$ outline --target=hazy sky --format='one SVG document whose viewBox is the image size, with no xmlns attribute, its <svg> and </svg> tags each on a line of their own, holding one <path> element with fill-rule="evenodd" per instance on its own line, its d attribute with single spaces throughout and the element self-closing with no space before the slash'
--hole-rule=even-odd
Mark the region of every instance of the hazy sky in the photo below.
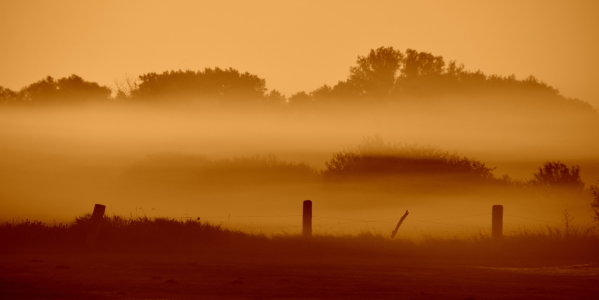
<svg viewBox="0 0 599 300">
<path fill-rule="evenodd" d="M 60 77 L 76 74 L 87 80 L 110 86 L 127 75 L 134 77 L 143 73 L 179 69 L 199 70 L 208 67 L 231 67 L 266 78 L 268 89 L 276 88 L 287 95 L 303 90 L 310 91 L 324 84 L 332 84 L 345 79 L 357 56 L 381 46 L 392 46 L 403 51 L 408 48 L 429 52 L 463 63 L 470 70 L 480 69 L 488 74 L 515 75 L 521 79 L 531 74 L 557 88 L 566 96 L 581 98 L 599 108 L 599 1 L 555 1 L 549 0 L 503 1 L 306 1 L 160 1 L 138 0 L 134 1 L 80 0 L 66 1 L 0 0 L 0 86 L 17 90 L 46 76 Z"/>
</svg>

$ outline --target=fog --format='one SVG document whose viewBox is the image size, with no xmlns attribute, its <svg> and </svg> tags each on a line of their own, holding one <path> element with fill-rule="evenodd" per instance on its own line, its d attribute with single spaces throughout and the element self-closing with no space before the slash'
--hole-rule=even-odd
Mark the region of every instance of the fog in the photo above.
<svg viewBox="0 0 599 300">
<path fill-rule="evenodd" d="M 258 110 L 251 108 L 209 108 L 184 104 L 175 106 L 112 104 L 104 105 L 0 110 L 0 222 L 31 219 L 53 222 L 70 222 L 77 216 L 90 212 L 96 202 L 106 205 L 108 214 L 138 217 L 199 218 L 229 228 L 256 233 L 295 234 L 301 231 L 301 203 L 308 198 L 314 202 L 314 233 L 319 234 L 352 234 L 366 231 L 390 234 L 401 215 L 408 209 L 411 213 L 400 230 L 400 235 L 415 237 L 430 235 L 469 235 L 490 232 L 491 205 L 504 204 L 506 231 L 523 230 L 543 230 L 548 226 L 560 226 L 565 208 L 575 217 L 574 224 L 588 227 L 592 222 L 589 193 L 540 193 L 536 190 L 516 187 L 462 185 L 459 179 L 419 180 L 419 175 L 399 177 L 390 185 L 362 182 L 326 183 L 319 174 L 334 154 L 358 144 L 366 137 L 379 136 L 387 142 L 431 146 L 485 163 L 497 178 L 507 174 L 513 180 L 529 180 L 545 161 L 561 161 L 570 166 L 580 165 L 582 180 L 588 185 L 597 183 L 599 177 L 598 124 L 596 115 L 564 115 L 559 110 L 547 111 L 508 107 L 462 106 L 449 99 L 444 103 L 434 105 L 386 104 L 369 106 L 323 107 L 318 109 Z M 271 160 L 296 166 L 302 176 L 262 174 L 258 168 L 236 176 L 234 167 L 202 177 L 193 166 L 234 164 L 244 158 Z"/>
</svg>

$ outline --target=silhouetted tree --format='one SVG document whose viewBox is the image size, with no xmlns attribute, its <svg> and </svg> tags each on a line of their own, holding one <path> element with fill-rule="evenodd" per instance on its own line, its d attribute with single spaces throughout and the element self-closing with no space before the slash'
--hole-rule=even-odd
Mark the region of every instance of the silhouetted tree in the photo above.
<svg viewBox="0 0 599 300">
<path fill-rule="evenodd" d="M 462 69 L 456 68 L 454 62 L 452 73 L 446 71 L 444 60 L 442 56 L 435 56 L 426 52 L 421 52 L 411 49 L 407 49 L 399 77 L 396 82 L 395 91 L 396 96 L 401 98 L 406 96 L 415 97 L 429 96 L 441 93 L 448 93 L 447 84 L 450 82 L 455 85 Z"/>
<path fill-rule="evenodd" d="M 333 158 L 325 163 L 326 168 L 323 172 L 324 178 L 333 179 L 372 178 L 384 176 L 411 175 L 416 176 L 459 176 L 474 179 L 493 179 L 492 169 L 485 166 L 485 164 L 478 161 L 446 152 L 433 147 L 386 143 L 379 136 L 372 138 L 365 138 L 361 144 L 350 150 L 334 153 Z"/>
<path fill-rule="evenodd" d="M 421 77 L 426 77 L 436 75 L 441 75 L 445 73 L 445 65 L 443 57 L 439 56 L 435 56 L 429 53 L 423 52 L 419 52 L 415 50 L 411 49 L 407 49 L 406 54 L 401 72 L 401 76 L 410 79 Z"/>
<path fill-rule="evenodd" d="M 324 85 L 310 93 L 315 101 L 325 101 L 330 98 L 333 90 L 330 86 L 326 85 Z"/>
<path fill-rule="evenodd" d="M 88 82 L 76 75 L 70 76 L 56 80 L 49 76 L 22 89 L 19 93 L 25 102 L 33 104 L 65 104 L 108 101 L 111 93 L 110 89 L 93 82 Z"/>
<path fill-rule="evenodd" d="M 94 82 L 89 82 L 76 75 L 72 75 L 68 77 L 59 79 L 57 83 L 60 98 L 95 101 L 107 101 L 111 94 L 111 90 Z"/>
<path fill-rule="evenodd" d="M 0 105 L 8 105 L 16 103 L 20 100 L 17 92 L 11 90 L 7 88 L 0 86 Z"/>
<path fill-rule="evenodd" d="M 486 75 L 481 71 L 467 71 L 464 66 L 453 61 L 446 65 L 443 57 L 424 52 L 408 49 L 404 53 L 391 47 L 380 47 L 372 50 L 366 55 L 359 55 L 354 66 L 350 66 L 348 78 L 332 86 L 324 85 L 311 92 L 299 92 L 286 99 L 280 92 L 273 90 L 267 93 L 265 80 L 249 73 L 242 73 L 234 69 L 209 68 L 199 71 L 169 71 L 161 73 L 147 73 L 132 81 L 128 76 L 124 82 L 117 82 L 115 99 L 141 102 L 168 103 L 186 101 L 225 106 L 246 104 L 269 107 L 290 107 L 294 109 L 302 107 L 338 109 L 342 105 L 380 102 L 411 103 L 431 105 L 442 103 L 445 107 L 470 108 L 474 107 L 497 114 L 499 108 L 511 112 L 519 112 L 521 117 L 528 118 L 532 114 L 550 117 L 557 111 L 565 115 L 576 115 L 578 125 L 596 124 L 599 119 L 594 108 L 586 102 L 562 96 L 558 90 L 532 76 L 520 81 L 513 76 Z M 22 89 L 17 93 L 0 86 L 0 103 L 54 104 L 59 103 L 79 103 L 87 101 L 105 101 L 110 99 L 111 90 L 96 83 L 86 81 L 76 75 L 56 80 L 49 76 Z"/>
<path fill-rule="evenodd" d="M 309 94 L 303 91 L 294 94 L 289 97 L 288 102 L 289 105 L 296 108 L 303 107 L 305 107 L 309 105 L 313 102 L 313 97 Z"/>
<path fill-rule="evenodd" d="M 149 73 L 139 76 L 139 82 L 136 89 L 131 92 L 132 99 L 137 100 L 159 102 L 174 102 L 183 100 L 194 101 L 199 101 L 225 105 L 230 104 L 258 103 L 266 97 L 265 80 L 248 73 L 241 73 L 234 69 L 207 68 L 202 71 L 171 71 L 160 74 L 154 73 Z"/>
<path fill-rule="evenodd" d="M 593 195 L 593 200 L 591 204 L 591 206 L 593 209 L 595 214 L 594 219 L 597 221 L 599 221 L 599 186 L 596 186 L 594 185 L 590 187 L 591 194 Z"/>
<path fill-rule="evenodd" d="M 273 108 L 279 108 L 286 104 L 286 99 L 285 95 L 284 95 L 277 90 L 271 90 L 270 92 L 265 95 L 263 102 L 266 107 Z"/>
<path fill-rule="evenodd" d="M 138 83 L 136 79 L 129 77 L 126 73 L 124 79 L 119 81 L 115 80 L 116 89 L 115 92 L 116 92 L 115 99 L 118 100 L 124 101 L 126 100 L 130 100 L 132 92 L 137 89 Z"/>
<path fill-rule="evenodd" d="M 396 78 L 399 73 L 403 56 L 401 52 L 391 47 L 381 47 L 372 51 L 366 56 L 358 56 L 357 62 L 357 66 L 350 68 L 350 74 L 346 84 L 356 86 L 360 96 L 364 96 L 376 98 L 388 96 L 395 83 Z"/>
<path fill-rule="evenodd" d="M 49 101 L 53 101 L 58 98 L 58 89 L 57 82 L 51 76 L 47 76 L 47 77 L 32 84 L 24 88 L 20 92 L 20 94 L 25 101 L 31 103 L 39 102 L 43 101 L 47 102 Z"/>
<path fill-rule="evenodd" d="M 559 161 L 555 161 L 553 162 L 546 162 L 543 166 L 538 169 L 538 172 L 534 173 L 534 179 L 530 182 L 535 185 L 554 187 L 565 187 L 570 188 L 581 189 L 585 186 L 580 177 L 580 168 L 578 165 L 570 167 Z"/>
<path fill-rule="evenodd" d="M 412 103 L 425 103 L 429 105 L 442 102 L 446 105 L 449 98 L 457 106 L 474 106 L 482 109 L 498 111 L 495 108 L 505 108 L 511 111 L 518 111 L 524 115 L 533 113 L 537 115 L 559 111 L 565 114 L 575 113 L 579 116 L 590 118 L 584 120 L 597 120 L 597 113 L 590 104 L 574 99 L 568 99 L 559 94 L 558 90 L 531 76 L 523 80 L 518 80 L 513 76 L 486 75 L 481 71 L 469 71 L 461 64 L 451 61 L 446 65 L 443 57 L 407 48 L 405 54 L 391 47 L 381 47 L 371 50 L 367 56 L 358 56 L 355 66 L 350 67 L 350 73 L 347 79 L 332 86 L 325 85 L 307 94 L 311 96 L 314 104 L 326 103 L 336 105 L 345 105 L 351 103 L 370 103 L 383 99 L 393 102 L 402 103 L 408 101 Z"/>
<path fill-rule="evenodd" d="M 367 56 L 358 56 L 355 66 L 350 67 L 350 73 L 346 81 L 340 81 L 332 87 L 325 85 L 309 93 L 315 102 L 339 104 L 351 103 L 361 99 L 375 100 L 379 99 L 387 98 L 390 94 L 393 88 L 397 77 L 400 71 L 403 55 L 400 51 L 390 47 L 382 47 L 370 51 Z"/>
</svg>

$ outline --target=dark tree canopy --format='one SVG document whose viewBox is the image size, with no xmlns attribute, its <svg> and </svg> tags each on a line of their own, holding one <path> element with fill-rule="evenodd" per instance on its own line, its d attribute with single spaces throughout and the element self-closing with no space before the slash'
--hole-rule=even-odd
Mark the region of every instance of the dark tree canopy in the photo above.
<svg viewBox="0 0 599 300">
<path fill-rule="evenodd" d="M 70 76 L 56 80 L 49 76 L 22 89 L 19 93 L 20 101 L 31 104 L 66 104 L 92 102 L 99 102 L 108 101 L 111 93 L 110 89 L 93 82 L 89 82 L 76 75 Z"/>
<path fill-rule="evenodd" d="M 349 77 L 344 81 L 340 81 L 334 86 L 325 85 L 307 94 L 313 101 L 303 101 L 315 104 L 330 103 L 337 105 L 341 104 L 382 102 L 430 104 L 450 98 L 457 105 L 471 105 L 481 107 L 505 107 L 511 110 L 525 111 L 529 113 L 558 110 L 564 113 L 570 112 L 581 113 L 596 119 L 597 113 L 590 104 L 577 99 L 567 98 L 561 95 L 558 90 L 540 81 L 533 76 L 518 81 L 514 75 L 509 76 L 487 75 L 480 71 L 466 71 L 463 65 L 459 65 L 454 61 L 446 63 L 443 57 L 424 52 L 408 49 L 404 53 L 391 47 L 381 47 L 370 51 L 367 56 L 358 56 L 355 66 L 350 67 Z"/>
<path fill-rule="evenodd" d="M 439 56 L 435 56 L 429 53 L 421 52 L 411 49 L 407 49 L 405 58 L 403 61 L 403 67 L 400 75 L 404 78 L 410 79 L 422 77 L 426 77 L 438 75 L 448 74 L 448 70 L 446 68 L 443 57 Z"/>
<path fill-rule="evenodd" d="M 14 103 L 18 101 L 19 100 L 18 95 L 18 93 L 7 88 L 0 86 L 0 105 L 5 105 Z"/>
<path fill-rule="evenodd" d="M 350 74 L 347 83 L 356 87 L 356 91 L 359 96 L 365 96 L 373 98 L 388 96 L 394 85 L 397 77 L 399 73 L 403 56 L 401 52 L 390 47 L 381 47 L 375 50 L 371 50 L 368 56 L 358 56 L 357 62 L 357 66 L 350 68 Z"/>
<path fill-rule="evenodd" d="M 130 93 L 133 100 L 174 102 L 182 100 L 212 102 L 220 104 L 237 104 L 253 102 L 255 103 L 266 98 L 265 80 L 248 73 L 241 73 L 234 69 L 207 68 L 202 71 L 171 71 L 160 74 L 154 73 L 148 73 L 140 76 L 138 86 Z M 275 98 L 279 95 L 272 94 Z"/>
<path fill-rule="evenodd" d="M 381 47 L 371 50 L 366 56 L 358 55 L 355 65 L 350 67 L 348 77 L 333 85 L 324 85 L 310 92 L 297 92 L 288 99 L 276 90 L 267 91 L 265 80 L 248 72 L 242 73 L 235 69 L 207 68 L 197 71 L 171 71 L 144 74 L 135 79 L 127 78 L 125 83 L 117 83 L 115 97 L 111 98 L 111 91 L 107 87 L 86 81 L 76 75 L 56 80 L 49 76 L 16 92 L 0 87 L 0 103 L 5 104 L 21 103 L 38 104 L 74 103 L 119 100 L 141 103 L 168 103 L 189 102 L 223 106 L 254 105 L 265 107 L 309 110 L 320 106 L 335 109 L 356 105 L 393 104 L 399 107 L 442 104 L 449 108 L 454 107 L 479 108 L 483 111 L 497 113 L 497 108 L 502 108 L 506 112 L 520 112 L 523 117 L 545 113 L 545 117 L 559 114 L 572 114 L 583 117 L 576 120 L 597 120 L 597 114 L 591 105 L 578 99 L 566 98 L 556 89 L 540 81 L 533 76 L 518 81 L 514 75 L 509 76 L 487 75 L 480 71 L 469 71 L 454 61 L 446 62 L 443 57 L 410 49 L 403 52 L 392 47 Z"/>
<path fill-rule="evenodd" d="M 531 183 L 537 185 L 553 187 L 561 187 L 581 189 L 585 186 L 580 176 L 580 166 L 574 166 L 570 167 L 559 161 L 547 162 L 534 173 L 534 178 Z"/>
<path fill-rule="evenodd" d="M 265 107 L 270 108 L 280 108 L 284 105 L 286 104 L 286 97 L 282 93 L 277 90 L 271 90 L 271 91 L 267 93 L 262 101 Z"/>
<path fill-rule="evenodd" d="M 312 96 L 303 91 L 294 94 L 289 97 L 288 100 L 289 105 L 295 107 L 303 107 L 307 105 L 310 105 L 313 100 Z"/>
</svg>

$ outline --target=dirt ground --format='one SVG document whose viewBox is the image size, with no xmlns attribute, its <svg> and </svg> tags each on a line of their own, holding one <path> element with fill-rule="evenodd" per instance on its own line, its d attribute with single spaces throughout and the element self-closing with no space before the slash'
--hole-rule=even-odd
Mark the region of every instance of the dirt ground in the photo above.
<svg viewBox="0 0 599 300">
<path fill-rule="evenodd" d="M 79 253 L 81 254 L 20 254 L 0 255 L 0 299 L 469 299 L 599 299 L 599 266 L 596 262 L 570 261 L 534 262 L 528 261 L 445 259 L 324 255 L 303 256 L 293 255 L 265 255 L 253 254 L 244 256 L 223 254 L 180 255 Z"/>
</svg>

